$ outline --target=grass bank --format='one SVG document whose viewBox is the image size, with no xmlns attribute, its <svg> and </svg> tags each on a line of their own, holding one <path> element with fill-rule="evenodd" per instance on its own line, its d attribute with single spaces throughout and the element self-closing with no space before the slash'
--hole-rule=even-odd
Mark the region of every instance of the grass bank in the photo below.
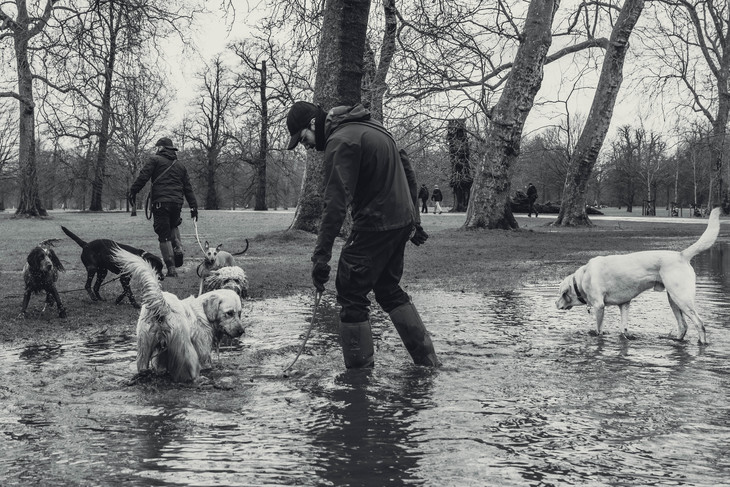
<svg viewBox="0 0 730 487">
<path fill-rule="evenodd" d="M 0 213 L 0 342 L 66 340 L 82 339 L 98 333 L 134 334 L 138 312 L 128 304 L 114 305 L 114 299 L 122 290 L 117 280 L 101 288 L 107 302 L 92 302 L 83 289 L 87 274 L 80 260 L 80 247 L 64 235 L 59 226 L 64 225 L 85 240 L 108 238 L 159 254 L 159 248 L 150 222 L 141 215 L 133 218 L 126 213 L 87 213 L 55 211 L 46 219 L 13 218 L 12 214 Z M 551 227 L 552 218 L 516 216 L 522 229 L 515 231 L 463 231 L 464 214 L 423 215 L 423 226 L 432 237 L 421 247 L 408 246 L 403 284 L 407 291 L 438 288 L 450 291 L 479 292 L 514 289 L 527 284 L 546 282 L 557 285 L 563 277 L 594 255 L 653 249 L 684 249 L 702 233 L 705 225 L 675 222 L 626 220 L 622 221 L 596 220 L 593 228 L 569 229 Z M 316 237 L 308 233 L 286 231 L 294 213 L 277 211 L 257 212 L 201 211 L 198 231 L 201 242 L 209 241 L 211 245 L 223 244 L 226 250 L 235 252 L 244 248 L 246 238 L 251 244 L 245 255 L 237 258 L 249 277 L 251 298 L 260 299 L 311 291 L 309 259 Z M 41 315 L 42 297 L 32 297 L 27 320 L 19 318 L 23 289 L 22 268 L 28 253 L 39 241 L 59 237 L 55 249 L 67 270 L 61 274 L 58 286 L 68 311 L 68 319 L 58 319 L 54 309 Z M 163 288 L 181 297 L 197 293 L 199 282 L 195 271 L 202 258 L 195 236 L 195 228 L 190 218 L 184 218 L 182 233 L 186 248 L 186 261 L 179 278 L 164 280 Z M 334 254 L 335 263 L 342 242 L 338 241 Z M 329 292 L 334 289 L 333 280 L 328 285 Z M 722 227 L 720 239 L 726 233 Z"/>
</svg>

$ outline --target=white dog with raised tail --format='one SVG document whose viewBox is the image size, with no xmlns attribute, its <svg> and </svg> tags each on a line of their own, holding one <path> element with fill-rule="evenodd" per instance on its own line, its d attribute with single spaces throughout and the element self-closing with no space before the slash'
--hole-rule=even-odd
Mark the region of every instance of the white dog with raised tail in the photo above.
<svg viewBox="0 0 730 487">
<path fill-rule="evenodd" d="M 621 255 L 600 256 L 592 258 L 588 262 L 562 281 L 559 291 L 560 295 L 556 302 L 557 309 L 566 310 L 576 306 L 585 305 L 593 307 L 596 323 L 596 334 L 601 335 L 605 305 L 619 305 L 623 332 L 627 338 L 631 338 L 628 332 L 628 317 L 631 300 L 646 290 L 667 291 L 668 301 L 677 322 L 677 331 L 676 340 L 683 340 L 688 328 L 686 319 L 691 321 L 698 333 L 699 343 L 707 344 L 704 324 L 696 311 L 695 300 L 696 288 L 696 276 L 690 262 L 693 257 L 710 248 L 715 242 L 718 236 L 720 227 L 720 208 L 716 208 L 711 211 L 707 227 L 699 239 L 683 251 L 655 250 L 637 252 Z"/>
<path fill-rule="evenodd" d="M 154 270 L 143 258 L 117 248 L 113 255 L 125 272 L 129 272 L 142 286 L 141 298 L 142 306 L 137 325 L 137 369 L 140 374 L 151 370 L 166 370 L 175 382 L 191 382 L 199 377 L 201 369 L 209 364 L 215 339 L 225 334 L 234 338 L 238 337 L 245 331 L 241 319 L 242 308 L 239 296 L 232 290 L 223 289 L 209 292 L 197 297 L 190 296 L 182 301 L 173 294 L 163 291 Z"/>
</svg>

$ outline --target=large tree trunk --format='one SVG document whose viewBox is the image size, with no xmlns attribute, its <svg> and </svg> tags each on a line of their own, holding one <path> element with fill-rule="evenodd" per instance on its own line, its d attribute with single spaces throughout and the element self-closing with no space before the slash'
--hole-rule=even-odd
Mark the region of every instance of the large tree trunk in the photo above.
<svg viewBox="0 0 730 487">
<path fill-rule="evenodd" d="M 385 27 L 381 44 L 380 59 L 376 66 L 373 53 L 368 44 L 366 56 L 367 60 L 362 83 L 362 96 L 363 104 L 367 104 L 373 118 L 383 121 L 383 98 L 387 88 L 386 80 L 396 48 L 397 22 L 397 12 L 394 0 L 383 0 L 383 8 Z"/>
<path fill-rule="evenodd" d="M 217 155 L 211 150 L 209 149 L 207 157 L 206 178 L 207 188 L 205 209 L 210 210 L 218 210 L 219 208 L 216 185 L 216 173 Z"/>
<path fill-rule="evenodd" d="M 454 194 L 455 202 L 451 212 L 465 212 L 468 208 L 470 192 L 473 183 L 473 179 L 470 158 L 470 152 L 468 136 L 464 119 L 457 119 L 448 121 L 447 134 L 447 140 L 449 148 L 449 155 L 451 166 L 451 170 L 450 185 Z"/>
<path fill-rule="evenodd" d="M 555 225 L 568 226 L 587 226 L 592 225 L 586 213 L 586 187 L 609 128 L 616 100 L 623 78 L 622 73 L 630 35 L 643 10 L 645 0 L 626 0 L 614 26 L 605 55 L 603 66 L 590 111 L 586 123 L 570 160 L 564 187 L 560 211 Z"/>
<path fill-rule="evenodd" d="M 266 66 L 266 62 L 262 60 L 262 65 L 260 73 L 261 77 L 260 88 L 261 114 L 261 129 L 260 134 L 258 159 L 256 165 L 256 182 L 255 203 L 254 210 L 259 211 L 267 211 L 266 197 L 268 140 L 267 136 L 268 130 L 268 115 L 266 83 L 267 81 Z"/>
<path fill-rule="evenodd" d="M 27 55 L 29 46 L 30 34 L 27 29 L 29 21 L 27 11 L 19 9 L 17 20 L 19 27 L 15 30 L 14 40 L 18 79 L 18 93 L 20 97 L 19 108 L 19 154 L 20 198 L 15 215 L 30 216 L 47 216 L 47 212 L 43 206 L 40 197 L 37 170 L 37 156 L 36 152 L 34 104 L 32 81 L 32 74 Z"/>
<path fill-rule="evenodd" d="M 116 48 L 116 31 L 113 25 L 110 28 L 110 36 L 109 55 L 105 69 L 105 84 L 102 99 L 101 122 L 99 140 L 98 154 L 96 159 L 94 179 L 92 186 L 91 201 L 89 211 L 103 211 L 102 195 L 103 191 L 108 148 L 110 137 L 110 121 L 112 112 L 111 99 L 112 85 L 115 62 Z M 112 11 L 109 16 L 112 21 L 116 20 Z"/>
<path fill-rule="evenodd" d="M 532 0 L 529 6 L 521 41 L 511 71 L 499 100 L 494 107 L 486 138 L 485 156 L 477 172 L 473 186 L 465 224 L 466 228 L 510 229 L 519 227 L 510 209 L 510 169 L 519 156 L 522 131 L 527 117 L 533 105 L 535 97 L 542 83 L 545 58 L 552 41 L 551 27 L 554 15 L 559 5 L 559 0 Z"/>
<path fill-rule="evenodd" d="M 313 102 L 326 110 L 339 105 L 352 105 L 360 102 L 361 84 L 363 69 L 363 60 L 370 4 L 370 0 L 327 0 L 326 2 L 319 47 L 319 54 Z M 323 157 L 319 154 L 308 154 L 299 201 L 292 224 L 290 228 L 312 232 L 318 231 L 322 210 L 322 195 L 324 187 L 323 174 Z"/>
</svg>

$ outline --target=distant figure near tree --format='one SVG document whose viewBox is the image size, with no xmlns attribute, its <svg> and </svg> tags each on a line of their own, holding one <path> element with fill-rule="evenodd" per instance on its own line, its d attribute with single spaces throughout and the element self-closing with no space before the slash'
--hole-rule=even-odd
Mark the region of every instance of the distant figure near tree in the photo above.
<svg viewBox="0 0 730 487">
<path fill-rule="evenodd" d="M 534 204 L 537 199 L 538 195 L 536 187 L 531 183 L 529 183 L 527 189 L 527 196 L 529 204 L 528 217 L 531 217 L 531 214 L 534 212 L 536 218 L 538 216 L 538 212 L 535 208 Z"/>
<path fill-rule="evenodd" d="M 421 213 L 428 213 L 428 208 L 427 204 L 430 194 L 425 184 L 422 184 L 421 188 L 419 190 L 418 197 L 422 202 Z"/>
<path fill-rule="evenodd" d="M 434 202 L 435 204 L 434 213 L 442 214 L 442 209 L 440 203 L 443 199 L 443 196 L 441 191 L 438 187 L 438 185 L 435 185 L 434 188 L 431 198 Z"/>
</svg>

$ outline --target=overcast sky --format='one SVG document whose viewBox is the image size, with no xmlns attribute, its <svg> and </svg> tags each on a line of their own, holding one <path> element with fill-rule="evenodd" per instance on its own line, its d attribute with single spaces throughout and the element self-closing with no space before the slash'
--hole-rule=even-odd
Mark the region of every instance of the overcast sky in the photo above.
<svg viewBox="0 0 730 487">
<path fill-rule="evenodd" d="M 188 105 L 194 98 L 196 87 L 195 73 L 200 70 L 204 59 L 209 60 L 218 53 L 223 52 L 228 43 L 248 37 L 261 13 L 249 11 L 249 2 L 245 0 L 233 0 L 236 10 L 236 20 L 225 23 L 222 13 L 217 12 L 205 15 L 199 19 L 199 26 L 194 33 L 193 39 L 201 54 L 183 53 L 179 45 L 173 44 L 169 48 L 172 69 L 176 74 L 178 94 L 177 103 L 172 107 L 171 114 L 176 121 L 180 120 Z M 625 78 L 615 109 L 608 137 L 610 138 L 619 126 L 627 124 L 638 125 L 642 117 L 647 127 L 670 137 L 675 124 L 674 120 L 666 119 L 661 110 L 651 106 L 642 94 L 630 89 Z M 570 60 L 564 62 L 554 63 L 545 67 L 545 77 L 536 101 L 566 99 L 573 85 L 569 83 L 561 83 L 561 73 L 568 69 L 572 69 Z M 525 136 L 543 127 L 556 123 L 560 114 L 565 112 L 565 107 L 561 104 L 537 104 L 531 112 L 525 127 Z M 582 88 L 571 95 L 569 106 L 572 113 L 582 112 L 583 117 L 587 116 L 599 74 L 598 69 L 585 74 Z M 633 58 L 629 54 L 625 68 L 627 74 L 632 68 Z"/>
</svg>

